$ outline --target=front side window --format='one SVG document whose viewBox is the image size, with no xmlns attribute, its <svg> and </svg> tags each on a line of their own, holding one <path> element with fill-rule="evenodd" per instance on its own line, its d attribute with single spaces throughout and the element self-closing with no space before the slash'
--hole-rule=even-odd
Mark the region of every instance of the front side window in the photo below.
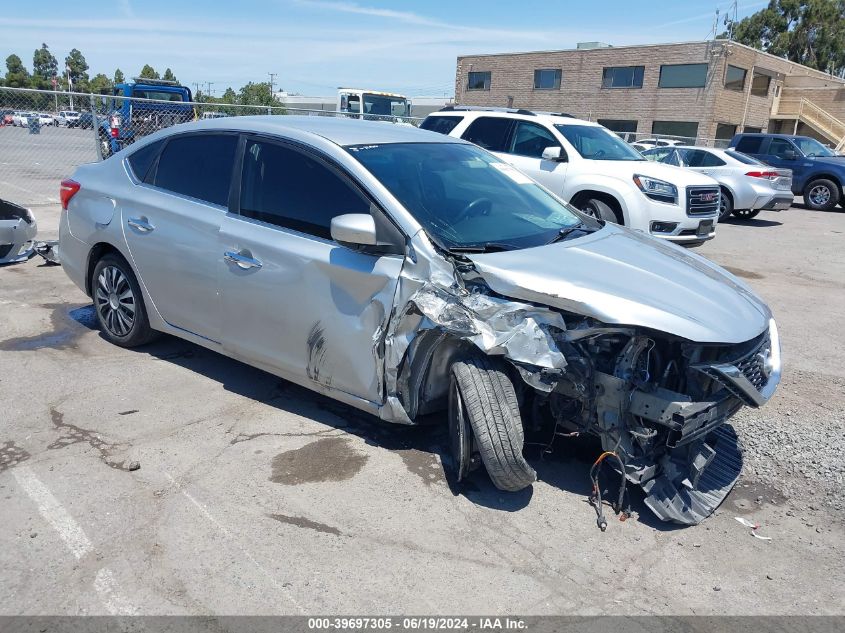
<svg viewBox="0 0 845 633">
<path fill-rule="evenodd" d="M 509 249 L 524 248 L 546 244 L 560 234 L 561 229 L 582 225 L 582 219 L 565 204 L 513 167 L 481 149 L 468 144 L 448 143 L 393 143 L 347 147 L 348 151 L 393 194 L 424 228 L 434 241 L 445 248 L 494 248 Z"/>
<path fill-rule="evenodd" d="M 338 174 L 320 161 L 306 154 L 276 143 L 251 140 L 246 143 L 241 182 L 240 215 L 330 240 L 330 229 L 331 221 L 336 215 L 370 213 L 370 203 Z"/>
<path fill-rule="evenodd" d="M 745 79 L 747 72 L 745 69 L 731 65 L 728 65 L 726 71 L 724 84 L 726 89 L 740 91 L 744 90 Z"/>
<path fill-rule="evenodd" d="M 794 158 L 798 155 L 795 146 L 787 140 L 775 138 L 771 140 L 769 151 L 769 154 L 784 159 Z"/>
<path fill-rule="evenodd" d="M 557 124 L 556 128 L 576 150 L 582 158 L 594 160 L 644 160 L 642 155 L 616 135 L 604 128 L 599 126 Z"/>
<path fill-rule="evenodd" d="M 221 206 L 227 206 L 229 190 L 238 136 L 231 134 L 195 134 L 191 135 L 170 137 L 160 156 L 153 183 L 157 187 Z"/>
<path fill-rule="evenodd" d="M 660 71 L 659 88 L 693 88 L 704 87 L 706 83 L 708 64 L 705 63 L 701 64 L 684 64 L 662 65 Z"/>
<path fill-rule="evenodd" d="M 644 66 L 628 66 L 624 67 L 606 67 L 603 69 L 602 88 L 642 88 L 643 84 Z"/>
<path fill-rule="evenodd" d="M 491 71 L 485 71 L 483 72 L 469 72 L 468 77 L 467 90 L 490 90 L 491 80 Z"/>
<path fill-rule="evenodd" d="M 490 151 L 506 151 L 506 144 L 512 124 L 510 119 L 502 117 L 480 117 L 473 122 L 467 129 L 462 136 L 463 139 L 480 146 Z"/>
<path fill-rule="evenodd" d="M 457 116 L 436 116 L 430 115 L 424 120 L 419 128 L 447 135 L 463 120 L 463 117 Z"/>
<path fill-rule="evenodd" d="M 534 71 L 534 90 L 559 90 L 561 83 L 562 73 L 562 69 L 539 69 Z"/>
<path fill-rule="evenodd" d="M 523 121 L 517 121 L 515 129 L 508 152 L 517 155 L 536 158 L 541 158 L 544 150 L 548 147 L 560 147 L 560 143 L 555 138 L 552 133 L 543 127 L 534 123 Z"/>
</svg>

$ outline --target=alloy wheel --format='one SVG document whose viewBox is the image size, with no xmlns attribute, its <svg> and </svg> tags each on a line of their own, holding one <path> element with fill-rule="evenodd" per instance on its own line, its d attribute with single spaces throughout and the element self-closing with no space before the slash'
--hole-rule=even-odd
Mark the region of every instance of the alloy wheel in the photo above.
<svg viewBox="0 0 845 633">
<path fill-rule="evenodd" d="M 126 276 L 117 266 L 107 266 L 99 273 L 95 295 L 96 309 L 102 323 L 112 335 L 119 337 L 126 337 L 130 332 L 134 324 L 136 306 L 134 294 Z"/>
<path fill-rule="evenodd" d="M 824 185 L 817 185 L 809 191 L 808 197 L 813 204 L 819 206 L 824 206 L 830 201 L 831 195 L 830 189 Z"/>
</svg>

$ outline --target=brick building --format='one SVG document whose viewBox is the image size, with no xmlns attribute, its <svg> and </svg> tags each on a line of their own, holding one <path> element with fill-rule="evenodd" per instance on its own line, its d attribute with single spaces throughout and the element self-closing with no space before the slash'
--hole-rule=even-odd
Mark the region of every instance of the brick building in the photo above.
<svg viewBox="0 0 845 633">
<path fill-rule="evenodd" d="M 462 105 L 501 106 L 569 113 L 577 117 L 597 121 L 618 132 L 643 136 L 655 134 L 726 142 L 738 131 L 771 131 L 808 134 L 841 148 L 845 142 L 845 81 L 787 60 L 726 40 L 616 47 L 593 43 L 580 44 L 571 50 L 460 56 L 456 65 L 456 103 Z"/>
</svg>

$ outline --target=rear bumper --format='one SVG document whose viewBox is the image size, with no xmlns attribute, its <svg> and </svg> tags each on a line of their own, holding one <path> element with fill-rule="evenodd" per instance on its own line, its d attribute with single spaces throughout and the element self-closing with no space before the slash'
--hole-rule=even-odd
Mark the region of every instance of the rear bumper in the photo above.
<svg viewBox="0 0 845 633">
<path fill-rule="evenodd" d="M 778 211 L 787 209 L 792 206 L 794 198 L 790 191 L 790 193 L 776 195 L 767 200 L 766 199 L 760 200 L 762 204 L 754 207 L 764 210 L 771 210 Z"/>
</svg>

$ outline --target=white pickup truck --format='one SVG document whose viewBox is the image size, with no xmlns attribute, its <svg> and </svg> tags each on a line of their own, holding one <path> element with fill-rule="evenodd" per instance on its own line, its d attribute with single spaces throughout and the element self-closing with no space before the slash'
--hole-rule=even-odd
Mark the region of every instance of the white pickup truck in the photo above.
<svg viewBox="0 0 845 633">
<path fill-rule="evenodd" d="M 720 187 L 714 179 L 689 170 L 648 161 L 616 135 L 600 125 L 566 115 L 522 110 L 455 106 L 430 114 L 420 127 L 468 140 L 494 153 L 586 214 L 672 241 L 693 245 L 714 238 L 719 213 Z"/>
</svg>

